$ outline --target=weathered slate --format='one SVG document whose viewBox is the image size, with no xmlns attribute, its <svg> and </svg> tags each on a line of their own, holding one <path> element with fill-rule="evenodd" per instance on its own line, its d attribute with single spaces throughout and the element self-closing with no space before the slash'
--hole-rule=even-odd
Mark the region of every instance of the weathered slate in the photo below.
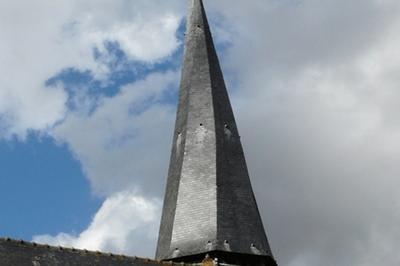
<svg viewBox="0 0 400 266">
<path fill-rule="evenodd" d="M 220 258 L 235 257 L 236 264 L 245 265 L 250 261 L 266 261 L 262 265 L 275 265 L 272 254 L 258 209 L 251 185 L 239 134 L 205 12 L 202 0 L 190 0 L 190 15 L 187 20 L 187 26 L 184 57 L 177 114 L 159 237 L 156 258 L 177 261 L 199 259 L 207 253 L 214 254 Z"/>
</svg>

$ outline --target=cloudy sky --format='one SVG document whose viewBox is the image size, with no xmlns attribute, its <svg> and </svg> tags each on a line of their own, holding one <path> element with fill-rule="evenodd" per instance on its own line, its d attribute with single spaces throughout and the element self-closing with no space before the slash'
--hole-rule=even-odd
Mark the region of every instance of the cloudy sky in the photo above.
<svg viewBox="0 0 400 266">
<path fill-rule="evenodd" d="M 59 245 L 153 257 L 155 248 L 176 108 L 187 2 L 182 0 L 62 0 L 56 1 L 0 0 L 0 235 Z M 281 266 L 353 265 L 357 266 L 400 265 L 400 220 L 400 121 L 398 117 L 400 96 L 400 1 L 394 0 L 204 0 L 207 10 L 239 126 L 253 184 L 273 251 Z"/>
</svg>

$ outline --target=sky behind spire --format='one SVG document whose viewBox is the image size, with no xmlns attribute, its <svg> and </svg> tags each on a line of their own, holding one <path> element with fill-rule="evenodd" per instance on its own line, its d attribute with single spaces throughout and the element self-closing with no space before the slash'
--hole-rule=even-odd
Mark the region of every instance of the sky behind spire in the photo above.
<svg viewBox="0 0 400 266">
<path fill-rule="evenodd" d="M 167 170 L 181 63 L 184 17 L 186 13 L 186 1 L 155 1 L 151 0 L 117 1 L 96 0 L 34 1 L 4 1 L 0 2 L 0 132 L 1 200 L 0 235 L 125 253 L 142 256 L 153 256 L 156 243 L 161 201 Z M 400 124 L 398 118 L 400 56 L 399 52 L 400 4 L 395 0 L 334 1 L 300 0 L 267 1 L 255 0 L 235 2 L 219 0 L 205 2 L 242 139 L 254 188 L 274 254 L 280 265 L 298 266 L 341 265 L 398 265 L 400 261 L 397 248 L 400 238 L 398 226 L 400 221 L 399 206 Z"/>
</svg>

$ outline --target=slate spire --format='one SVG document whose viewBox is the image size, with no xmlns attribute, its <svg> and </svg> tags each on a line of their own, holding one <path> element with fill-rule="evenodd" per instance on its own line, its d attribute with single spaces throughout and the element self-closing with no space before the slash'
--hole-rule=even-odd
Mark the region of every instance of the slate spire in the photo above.
<svg viewBox="0 0 400 266">
<path fill-rule="evenodd" d="M 192 262 L 201 261 L 207 254 L 228 263 L 243 265 L 275 265 L 251 186 L 239 135 L 206 16 L 202 0 L 190 0 L 190 15 L 188 19 L 178 108 L 165 197 L 156 255 L 156 259 Z"/>
</svg>

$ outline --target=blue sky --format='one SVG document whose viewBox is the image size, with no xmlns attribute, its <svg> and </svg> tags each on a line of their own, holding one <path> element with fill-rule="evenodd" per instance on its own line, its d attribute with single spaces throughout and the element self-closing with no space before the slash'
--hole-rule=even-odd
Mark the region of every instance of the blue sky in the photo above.
<svg viewBox="0 0 400 266">
<path fill-rule="evenodd" d="M 0 167 L 0 235 L 52 244 L 150 257 L 154 254 L 171 143 L 180 73 L 186 1 L 176 0 L 67 0 L 53 1 L 1 0 L 0 5 Z M 280 265 L 297 266 L 344 265 L 367 266 L 400 264 L 397 248 L 400 238 L 399 188 L 400 142 L 399 103 L 400 39 L 400 2 L 396 0 L 281 0 L 252 0 L 246 1 L 204 0 L 222 64 L 244 148 L 254 190 L 273 251 Z"/>
<path fill-rule="evenodd" d="M 52 139 L 31 134 L 24 143 L 17 140 L 7 141 L 1 141 L 0 148 L 0 158 L 2 166 L 1 182 L 2 194 L 0 206 L 2 213 L 2 217 L 0 221 L 1 235 L 19 239 L 31 240 L 34 235 L 46 233 L 56 234 L 61 230 L 69 232 L 78 232 L 84 229 L 90 223 L 91 217 L 100 206 L 100 199 L 93 196 L 90 190 L 90 185 L 81 170 L 80 163 L 71 154 L 66 146 L 56 144 Z"/>
<path fill-rule="evenodd" d="M 86 228 L 101 205 L 104 198 L 91 192 L 90 185 L 84 173 L 80 162 L 71 151 L 66 143 L 61 143 L 50 136 L 34 131 L 29 131 L 23 141 L 16 136 L 0 141 L 0 158 L 2 169 L 1 187 L 5 189 L 2 193 L 1 207 L 4 217 L 0 222 L 0 235 L 11 237 L 17 239 L 31 240 L 34 236 L 44 234 L 55 234 L 62 232 L 77 234 Z M 68 94 L 67 109 L 73 111 L 81 108 L 75 100 L 81 89 L 94 101 L 102 97 L 113 98 L 123 86 L 142 79 L 154 72 L 179 71 L 184 46 L 180 45 L 165 58 L 156 62 L 143 62 L 129 59 L 117 42 L 106 42 L 104 51 L 93 48 L 93 56 L 97 61 L 105 57 L 113 57 L 112 61 L 107 61 L 107 66 L 110 71 L 107 75 L 107 81 L 96 79 L 89 70 L 81 71 L 72 67 L 63 69 L 56 75 L 46 80 L 46 87 L 51 87 L 61 83 Z M 174 106 L 177 100 L 177 87 L 174 86 L 158 100 Z M 185 27 L 184 18 L 176 32 L 177 39 L 182 45 Z M 138 106 L 132 106 L 132 112 L 140 112 L 154 101 L 143 102 Z M 97 109 L 95 102 L 89 112 L 93 112 Z"/>
</svg>

